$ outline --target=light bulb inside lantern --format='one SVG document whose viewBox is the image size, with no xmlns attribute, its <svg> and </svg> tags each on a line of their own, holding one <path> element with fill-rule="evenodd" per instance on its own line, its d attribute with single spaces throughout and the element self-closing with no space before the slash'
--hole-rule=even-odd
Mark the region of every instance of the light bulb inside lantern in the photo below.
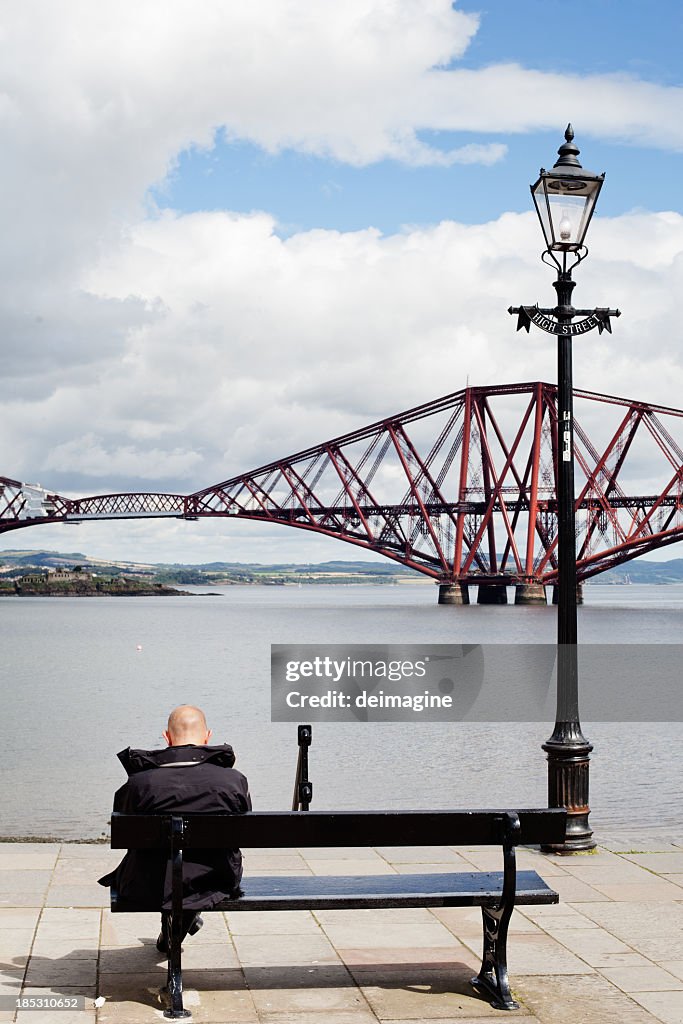
<svg viewBox="0 0 683 1024">
<path fill-rule="evenodd" d="M 560 238 L 562 242 L 569 242 L 571 238 L 572 230 L 571 222 L 567 211 L 565 210 L 560 221 L 559 230 Z"/>
</svg>

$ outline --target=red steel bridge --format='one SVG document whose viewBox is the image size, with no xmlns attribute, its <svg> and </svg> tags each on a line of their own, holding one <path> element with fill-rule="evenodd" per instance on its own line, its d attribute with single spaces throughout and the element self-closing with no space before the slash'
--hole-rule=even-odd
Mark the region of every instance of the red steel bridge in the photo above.
<svg viewBox="0 0 683 1024">
<path fill-rule="evenodd" d="M 557 582 L 556 466 L 559 455 L 555 385 L 535 382 L 485 387 L 469 387 L 190 494 L 139 492 L 69 498 L 7 478 L 0 478 L 0 532 L 49 523 L 160 517 L 184 518 L 231 517 L 292 527 L 335 538 L 409 566 L 443 584 L 442 591 L 467 591 L 467 583 L 478 583 L 481 594 L 493 594 L 509 583 L 528 589 Z M 682 411 L 585 391 L 575 390 L 575 441 L 578 580 L 583 579 L 683 538 L 683 486 Z"/>
</svg>

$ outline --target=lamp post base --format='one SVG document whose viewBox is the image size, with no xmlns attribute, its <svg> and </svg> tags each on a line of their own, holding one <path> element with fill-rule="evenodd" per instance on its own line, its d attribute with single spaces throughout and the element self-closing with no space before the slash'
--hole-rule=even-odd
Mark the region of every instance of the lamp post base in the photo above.
<svg viewBox="0 0 683 1024">
<path fill-rule="evenodd" d="M 584 739 L 580 742 L 561 742 L 551 738 L 541 747 L 547 753 L 548 767 L 548 807 L 565 807 L 567 811 L 566 835 L 563 843 L 542 845 L 542 851 L 564 854 L 594 850 L 597 844 L 592 838 L 593 834 L 588 822 L 589 810 L 589 756 L 594 747 Z"/>
</svg>

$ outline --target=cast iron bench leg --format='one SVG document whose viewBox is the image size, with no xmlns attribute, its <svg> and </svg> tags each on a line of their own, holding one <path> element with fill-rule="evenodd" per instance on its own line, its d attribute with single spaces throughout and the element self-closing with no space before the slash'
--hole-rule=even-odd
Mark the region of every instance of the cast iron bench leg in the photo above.
<svg viewBox="0 0 683 1024">
<path fill-rule="evenodd" d="M 518 814 L 506 813 L 502 822 L 504 871 L 503 888 L 499 904 L 493 908 L 482 905 L 483 931 L 483 956 L 480 972 L 471 982 L 476 991 L 489 995 L 493 1008 L 509 1010 L 517 1009 L 519 1005 L 511 996 L 507 967 L 507 938 L 509 922 L 513 911 L 516 891 L 516 868 L 515 841 L 521 829 Z"/>
<path fill-rule="evenodd" d="M 508 977 L 506 951 L 508 925 L 511 914 L 511 908 L 495 908 L 482 907 L 483 929 L 484 942 L 482 964 L 479 974 L 470 982 L 477 991 L 490 997 L 493 1008 L 511 1010 L 516 1009 L 520 1006 L 511 996 Z"/>
<path fill-rule="evenodd" d="M 170 937 L 168 957 L 167 990 L 171 1004 L 170 1009 L 164 1010 L 164 1017 L 174 1019 L 191 1017 L 191 1012 L 183 1008 L 183 994 L 181 956 L 182 928 L 183 913 L 182 909 L 183 891 L 183 861 L 182 842 L 184 826 L 182 817 L 174 815 L 171 819 L 172 898 L 172 908 L 170 920 Z"/>
<path fill-rule="evenodd" d="M 191 1017 L 191 1012 L 183 1008 L 183 992 L 181 958 L 181 933 L 182 915 L 172 914 L 170 925 L 171 940 L 169 946 L 167 977 L 167 991 L 171 1004 L 170 1009 L 164 1010 L 164 1017 L 174 1019 Z"/>
</svg>

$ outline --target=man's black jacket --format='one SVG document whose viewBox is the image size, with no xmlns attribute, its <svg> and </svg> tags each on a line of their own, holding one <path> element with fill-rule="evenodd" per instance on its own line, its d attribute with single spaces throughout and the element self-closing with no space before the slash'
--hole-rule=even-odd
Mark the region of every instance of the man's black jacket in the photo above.
<svg viewBox="0 0 683 1024">
<path fill-rule="evenodd" d="M 211 746 L 181 745 L 154 751 L 127 749 L 117 755 L 129 776 L 128 780 L 114 795 L 114 811 L 126 813 L 183 812 L 225 812 L 240 814 L 252 809 L 247 778 L 233 767 L 235 757 L 230 745 Z M 239 849 L 229 850 L 191 850 L 183 857 L 184 907 L 191 910 L 207 909 L 236 893 L 242 876 L 242 858 Z M 162 851 L 130 850 L 116 869 L 99 880 L 100 884 L 114 887 L 121 899 L 147 902 L 161 909 L 171 909 L 171 873 L 167 856 Z"/>
</svg>

